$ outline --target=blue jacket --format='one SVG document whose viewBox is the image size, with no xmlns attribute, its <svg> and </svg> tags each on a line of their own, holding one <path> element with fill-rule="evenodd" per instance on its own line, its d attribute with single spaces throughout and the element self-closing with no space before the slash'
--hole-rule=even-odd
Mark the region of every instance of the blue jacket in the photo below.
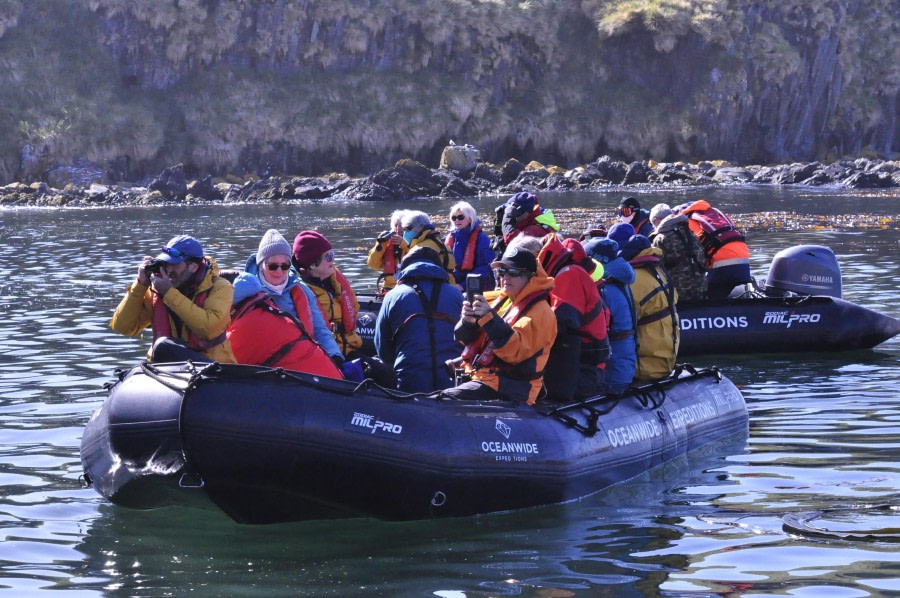
<svg viewBox="0 0 900 598">
<path fill-rule="evenodd" d="M 635 330 L 634 313 L 634 303 L 629 286 L 635 279 L 635 273 L 631 265 L 620 256 L 604 265 L 604 284 L 600 286 L 602 295 L 610 309 L 611 317 L 609 335 L 611 351 L 611 356 L 606 368 L 604 384 L 608 391 L 619 393 L 629 386 L 633 380 L 637 361 L 636 336 L 626 334 Z M 619 338 L 620 334 L 627 337 Z"/>
<path fill-rule="evenodd" d="M 386 294 L 376 322 L 374 341 L 377 352 L 382 361 L 389 366 L 393 365 L 397 378 L 397 388 L 405 392 L 428 392 L 453 386 L 453 381 L 446 370 L 445 361 L 461 356 L 462 347 L 454 338 L 453 329 L 461 314 L 463 295 L 458 288 L 447 282 L 447 274 L 443 268 L 428 262 L 414 262 L 401 271 L 399 277 L 400 284 Z M 435 335 L 434 370 L 429 330 L 429 319 L 424 317 L 425 309 L 413 285 L 417 285 L 424 293 L 426 299 L 431 299 L 432 289 L 440 283 L 436 313 L 443 314 L 440 319 L 433 319 Z M 414 314 L 424 314 L 409 319 Z"/>
<path fill-rule="evenodd" d="M 471 273 L 478 274 L 482 277 L 484 290 L 490 290 L 494 288 L 495 284 L 493 273 L 490 264 L 495 260 L 495 252 L 490 248 L 491 243 L 490 239 L 482 230 L 477 238 L 473 269 L 469 271 L 461 270 L 472 228 L 458 230 L 454 229 L 449 234 L 453 239 L 453 253 L 457 267 L 453 271 L 456 283 L 464 286 L 467 274 Z M 480 220 L 476 220 L 473 226 L 481 224 Z"/>
<path fill-rule="evenodd" d="M 259 270 L 254 253 L 248 259 L 245 265 L 245 271 L 234 280 L 234 298 L 232 302 L 236 303 L 261 291 L 267 292 L 278 307 L 283 310 L 297 316 L 295 307 L 290 295 L 290 289 L 297 284 L 303 289 L 309 305 L 313 323 L 315 340 L 330 357 L 339 356 L 343 361 L 343 356 L 328 325 L 325 321 L 320 309 L 314 292 L 304 283 L 292 268 L 289 273 L 288 282 L 281 294 L 277 294 L 261 284 Z"/>
</svg>

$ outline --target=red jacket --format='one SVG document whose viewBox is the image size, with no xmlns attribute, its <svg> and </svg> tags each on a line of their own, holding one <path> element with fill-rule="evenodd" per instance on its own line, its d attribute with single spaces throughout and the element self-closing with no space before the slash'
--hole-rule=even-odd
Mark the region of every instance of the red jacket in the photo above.
<svg viewBox="0 0 900 598">
<path fill-rule="evenodd" d="M 297 284 L 290 291 L 298 316 L 294 316 L 279 309 L 266 293 L 262 292 L 241 302 L 235 306 L 227 333 L 233 351 L 238 363 L 278 367 L 342 380 L 342 375 L 328 356 L 314 340 L 314 331 L 309 304 L 301 287 Z"/>
</svg>

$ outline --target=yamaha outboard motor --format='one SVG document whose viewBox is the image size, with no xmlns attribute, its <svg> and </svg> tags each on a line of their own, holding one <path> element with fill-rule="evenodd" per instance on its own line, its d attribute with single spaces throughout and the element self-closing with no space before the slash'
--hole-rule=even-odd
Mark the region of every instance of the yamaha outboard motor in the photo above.
<svg viewBox="0 0 900 598">
<path fill-rule="evenodd" d="M 803 295 L 822 295 L 842 298 L 842 287 L 840 269 L 836 256 L 830 248 L 818 245 L 799 245 L 778 252 L 771 263 L 765 285 L 765 293 L 770 296 Z"/>
</svg>

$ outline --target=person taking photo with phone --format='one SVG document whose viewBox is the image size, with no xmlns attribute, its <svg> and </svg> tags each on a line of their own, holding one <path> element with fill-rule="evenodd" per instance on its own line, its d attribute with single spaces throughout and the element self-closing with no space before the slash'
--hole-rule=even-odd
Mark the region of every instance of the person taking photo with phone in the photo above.
<svg viewBox="0 0 900 598">
<path fill-rule="evenodd" d="M 491 264 L 498 282 L 498 296 L 490 303 L 481 295 L 476 295 L 473 302 L 465 301 L 455 331 L 456 338 L 466 344 L 462 354 L 463 371 L 472 379 L 443 392 L 455 398 L 479 400 L 496 400 L 501 399 L 535 404 L 542 388 L 544 370 L 557 333 L 556 319 L 549 302 L 550 291 L 555 283 L 539 266 L 535 255 L 523 248 L 514 246 L 507 248 L 500 260 Z"/>
</svg>

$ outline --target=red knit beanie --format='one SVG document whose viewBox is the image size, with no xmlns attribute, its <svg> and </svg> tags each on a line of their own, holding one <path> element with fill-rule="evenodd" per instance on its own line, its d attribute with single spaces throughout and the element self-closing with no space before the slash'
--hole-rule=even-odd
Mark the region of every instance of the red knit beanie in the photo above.
<svg viewBox="0 0 900 598">
<path fill-rule="evenodd" d="M 311 230 L 306 230 L 300 232 L 296 237 L 293 244 L 293 255 L 294 259 L 299 266 L 304 268 L 308 268 L 314 264 L 319 257 L 326 252 L 331 250 L 332 246 L 328 240 L 318 232 Z"/>
</svg>

